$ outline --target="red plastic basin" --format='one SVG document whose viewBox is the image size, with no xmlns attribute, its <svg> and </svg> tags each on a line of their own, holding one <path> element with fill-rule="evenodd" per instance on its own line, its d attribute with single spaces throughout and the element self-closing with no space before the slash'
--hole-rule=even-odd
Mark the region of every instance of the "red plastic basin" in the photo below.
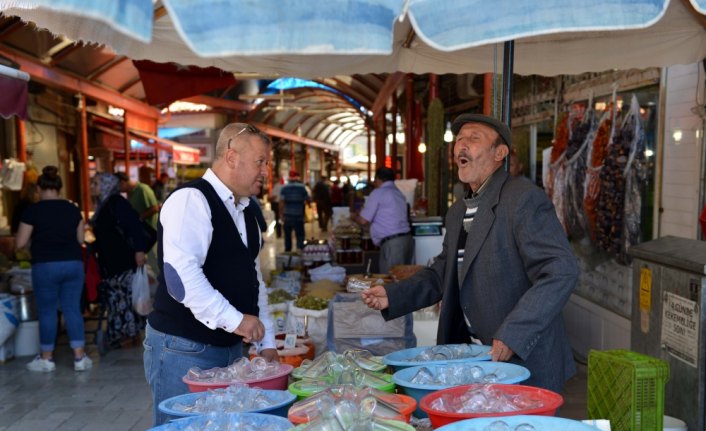
<svg viewBox="0 0 706 431">
<path fill-rule="evenodd" d="M 287 390 L 288 382 L 288 377 L 294 367 L 289 364 L 280 364 L 280 371 L 274 375 L 265 378 L 240 381 L 236 383 L 243 383 L 250 387 L 256 387 L 264 389 Z M 188 385 L 190 392 L 202 392 L 210 389 L 225 388 L 231 384 L 237 382 L 218 383 L 193 381 L 184 376 L 181 380 Z"/>
<path fill-rule="evenodd" d="M 489 386 L 508 395 L 523 395 L 530 396 L 535 399 L 542 400 L 544 405 L 539 408 L 520 410 L 512 412 L 466 413 L 447 412 L 433 409 L 430 405 L 437 399 L 444 396 L 450 396 L 456 399 L 469 390 L 481 387 L 482 385 L 473 384 L 454 387 L 433 392 L 421 398 L 419 405 L 422 410 L 427 413 L 430 419 L 432 427 L 435 429 L 444 425 L 466 419 L 482 417 L 488 417 L 522 415 L 534 415 L 553 416 L 564 401 L 561 395 L 545 389 L 529 386 L 509 384 L 493 384 Z"/>
</svg>

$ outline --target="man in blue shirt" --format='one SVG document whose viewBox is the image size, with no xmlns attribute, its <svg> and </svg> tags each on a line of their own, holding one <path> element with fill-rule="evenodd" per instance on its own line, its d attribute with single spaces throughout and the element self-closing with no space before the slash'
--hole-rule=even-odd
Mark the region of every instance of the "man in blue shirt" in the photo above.
<svg viewBox="0 0 706 431">
<path fill-rule="evenodd" d="M 374 244 L 379 246 L 381 250 L 379 260 L 379 271 L 387 274 L 392 266 L 412 263 L 414 251 L 414 243 L 408 219 L 408 206 L 404 196 L 394 183 L 394 170 L 384 167 L 376 169 L 375 182 L 376 189 L 371 192 L 359 214 L 353 214 L 351 219 L 362 225 L 370 224 L 371 238 Z"/>
<path fill-rule="evenodd" d="M 282 214 L 284 231 L 285 245 L 285 251 L 288 252 L 292 250 L 292 230 L 294 230 L 296 237 L 298 250 L 303 250 L 305 234 L 304 228 L 305 214 L 305 204 L 308 205 L 311 200 L 309 194 L 304 185 L 299 180 L 299 173 L 295 170 L 290 170 L 288 184 L 282 187 L 279 198 L 280 214 Z"/>
</svg>

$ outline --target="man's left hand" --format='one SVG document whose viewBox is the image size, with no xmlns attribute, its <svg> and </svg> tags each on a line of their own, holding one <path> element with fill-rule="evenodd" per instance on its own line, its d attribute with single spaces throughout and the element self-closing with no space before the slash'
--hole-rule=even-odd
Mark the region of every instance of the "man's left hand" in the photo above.
<svg viewBox="0 0 706 431">
<path fill-rule="evenodd" d="M 262 350 L 259 355 L 269 362 L 280 362 L 279 357 L 277 350 L 278 349 L 272 348 L 268 348 Z"/>
<path fill-rule="evenodd" d="M 492 347 L 490 353 L 492 357 L 492 361 L 500 362 L 504 362 L 508 360 L 513 356 L 514 352 L 502 341 L 497 339 L 493 339 Z"/>
</svg>

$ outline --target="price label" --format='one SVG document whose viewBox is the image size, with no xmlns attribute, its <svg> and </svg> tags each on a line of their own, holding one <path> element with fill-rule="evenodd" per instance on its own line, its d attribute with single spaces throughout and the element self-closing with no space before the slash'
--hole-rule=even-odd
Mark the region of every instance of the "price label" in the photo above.
<svg viewBox="0 0 706 431">
<path fill-rule="evenodd" d="M 290 349 L 294 348 L 296 344 L 297 334 L 295 333 L 287 333 L 285 337 L 284 344 L 284 348 L 286 349 Z"/>
</svg>

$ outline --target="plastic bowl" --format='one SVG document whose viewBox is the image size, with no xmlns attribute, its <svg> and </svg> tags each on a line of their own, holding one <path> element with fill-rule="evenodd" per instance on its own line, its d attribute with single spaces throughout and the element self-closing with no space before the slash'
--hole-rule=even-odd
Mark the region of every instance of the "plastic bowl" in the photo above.
<svg viewBox="0 0 706 431">
<path fill-rule="evenodd" d="M 485 427 L 496 421 L 501 420 L 507 423 L 511 430 L 521 424 L 528 424 L 533 426 L 536 430 L 547 431 L 598 431 L 595 427 L 583 423 L 579 421 L 569 419 L 547 416 L 519 415 L 499 418 L 495 417 L 473 418 L 452 423 L 438 428 L 438 431 L 465 431 L 471 429 L 481 430 Z"/>
<path fill-rule="evenodd" d="M 304 399 L 319 391 L 306 391 L 300 388 L 300 384 L 306 380 L 298 380 L 289 385 L 288 390 L 297 396 L 297 400 Z M 388 374 L 378 374 L 378 378 L 379 377 L 389 383 L 374 388 L 388 393 L 395 393 L 395 384 L 392 380 L 392 375 Z"/>
<path fill-rule="evenodd" d="M 406 404 L 405 408 L 399 412 L 405 417 L 405 421 L 408 423 L 410 422 L 411 416 L 417 405 L 417 401 L 411 397 L 406 395 L 398 394 L 389 394 L 390 399 L 396 398 L 398 402 L 401 401 Z M 299 416 L 289 413 L 287 417 L 292 423 L 296 425 L 301 424 L 308 423 L 308 417 L 304 416 Z"/>
<path fill-rule="evenodd" d="M 267 378 L 246 380 L 237 382 L 245 384 L 251 387 L 258 387 L 262 389 L 285 390 L 287 389 L 288 377 L 294 367 L 289 364 L 280 364 L 280 371 L 274 375 L 266 377 Z M 191 380 L 185 376 L 181 379 L 188 387 L 191 392 L 202 392 L 211 389 L 224 388 L 236 382 L 223 382 L 219 383 L 195 381 Z"/>
<path fill-rule="evenodd" d="M 294 402 L 296 396 L 288 391 L 282 390 L 264 390 L 264 393 L 270 405 L 269 407 L 244 411 L 241 413 L 266 413 L 283 417 L 287 417 L 289 408 Z M 209 392 L 203 392 L 190 393 L 179 395 L 162 401 L 158 406 L 160 411 L 171 416 L 180 418 L 185 417 L 202 415 L 204 413 L 192 412 L 186 412 L 174 409 L 175 404 L 189 405 L 193 406 L 198 399 L 209 396 Z"/>
<path fill-rule="evenodd" d="M 435 428 L 465 419 L 484 417 L 494 417 L 524 415 L 536 415 L 553 416 L 558 408 L 562 405 L 564 401 L 562 396 L 554 392 L 545 389 L 529 386 L 506 384 L 492 384 L 491 387 L 509 395 L 530 395 L 544 401 L 544 406 L 539 408 L 520 410 L 512 412 L 472 413 L 460 413 L 441 411 L 430 408 L 433 401 L 443 396 L 450 396 L 455 399 L 470 389 L 478 388 L 482 385 L 466 385 L 453 387 L 433 392 L 421 398 L 419 404 L 421 409 L 428 414 L 432 427 Z"/>
<path fill-rule="evenodd" d="M 372 431 L 416 431 L 416 428 L 409 424 L 400 421 L 390 420 L 379 420 L 380 426 L 373 425 Z M 290 431 L 300 431 L 304 429 L 309 425 L 306 424 L 299 424 Z"/>
<path fill-rule="evenodd" d="M 151 429 L 153 431 L 175 431 L 191 429 L 204 429 L 208 422 L 221 419 L 251 427 L 252 428 L 273 431 L 287 431 L 291 429 L 292 425 L 287 419 L 277 416 L 258 413 L 210 413 L 212 414 L 193 416 L 174 420 L 170 422 Z"/>
<path fill-rule="evenodd" d="M 397 371 L 393 376 L 393 382 L 406 394 L 414 398 L 418 403 L 425 396 L 435 391 L 446 389 L 455 385 L 429 385 L 411 383 L 411 380 L 421 368 L 427 367 L 435 376 L 439 368 L 453 364 L 433 364 L 406 368 Z M 511 384 L 520 383 L 528 379 L 531 373 L 527 368 L 515 364 L 502 362 L 477 362 L 472 365 L 482 367 L 484 374 L 492 372 L 505 374 L 505 377 L 496 383 Z M 418 418 L 426 418 L 427 414 L 418 406 L 414 414 Z"/>
<path fill-rule="evenodd" d="M 491 358 L 489 352 L 492 346 L 471 344 L 473 353 L 478 353 L 477 356 L 469 358 L 439 360 L 425 361 L 411 360 L 430 347 L 430 346 L 412 348 L 401 350 L 387 354 L 383 358 L 383 362 L 387 365 L 392 366 L 395 371 L 414 366 L 464 362 L 477 361 L 489 361 Z"/>
</svg>

